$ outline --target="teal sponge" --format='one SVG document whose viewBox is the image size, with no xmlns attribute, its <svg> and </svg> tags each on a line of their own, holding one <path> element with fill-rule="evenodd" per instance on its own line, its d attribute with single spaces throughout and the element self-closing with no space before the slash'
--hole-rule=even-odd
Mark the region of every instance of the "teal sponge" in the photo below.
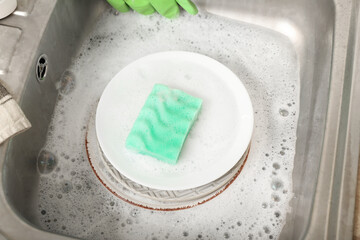
<svg viewBox="0 0 360 240">
<path fill-rule="evenodd" d="M 154 157 L 162 161 L 172 164 L 176 164 L 184 142 L 195 120 L 196 120 L 202 105 L 202 100 L 176 89 L 172 89 L 164 85 L 159 84 L 155 84 L 152 90 L 140 112 L 126 140 L 126 148 L 137 151 L 137 152 Z"/>
</svg>

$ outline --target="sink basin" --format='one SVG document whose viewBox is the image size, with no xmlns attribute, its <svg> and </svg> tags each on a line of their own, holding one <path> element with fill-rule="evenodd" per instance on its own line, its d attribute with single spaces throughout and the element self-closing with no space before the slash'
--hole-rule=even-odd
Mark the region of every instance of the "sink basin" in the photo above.
<svg viewBox="0 0 360 240">
<path fill-rule="evenodd" d="M 129 14 L 128 30 L 124 28 L 123 33 L 136 35 L 137 45 L 131 45 L 126 36 L 121 39 L 121 44 L 129 44 L 129 52 L 117 53 L 118 66 L 104 72 L 100 69 L 80 68 L 85 65 L 107 63 L 106 55 L 99 51 L 90 53 L 94 43 L 89 41 L 109 42 L 113 45 L 120 44 L 117 40 L 123 30 L 114 28 L 106 29 L 119 14 L 113 10 L 103 1 L 92 0 L 44 1 L 19 1 L 22 8 L 9 17 L 0 21 L 0 29 L 4 29 L 14 38 L 5 58 L 0 60 L 5 69 L 0 69 L 0 77 L 18 102 L 33 126 L 29 131 L 17 136 L 0 146 L 0 173 L 1 177 L 0 194 L 0 216 L 0 237 L 12 239 L 67 239 L 71 238 L 102 239 L 106 236 L 113 238 L 131 238 L 133 232 L 142 238 L 157 239 L 149 225 L 142 225 L 136 215 L 140 213 L 144 216 L 157 214 L 158 218 L 176 219 L 177 215 L 186 214 L 189 218 L 200 208 L 206 209 L 208 203 L 194 208 L 171 213 L 155 212 L 135 208 L 111 195 L 97 179 L 83 155 L 72 156 L 60 151 L 46 152 L 46 148 L 57 149 L 48 145 L 56 126 L 64 123 L 51 120 L 62 121 L 54 112 L 57 102 L 61 102 L 72 89 L 72 84 L 79 84 L 86 89 L 85 77 L 106 76 L 107 81 L 129 62 L 149 52 L 149 47 L 140 35 L 149 36 L 156 40 L 157 35 L 146 29 L 142 32 L 134 26 L 146 23 L 148 17 L 151 24 L 158 25 L 157 16 L 147 17 Z M 284 53 L 289 55 L 284 64 L 293 64 L 293 79 L 298 85 L 297 92 L 292 93 L 298 106 L 294 111 L 294 153 L 291 157 L 290 187 L 288 210 L 281 223 L 281 227 L 274 236 L 280 239 L 352 239 L 353 212 L 359 148 L 360 115 L 354 106 L 360 99 L 359 69 L 353 67 L 358 65 L 360 49 L 358 43 L 359 3 L 355 1 L 306 0 L 302 1 L 266 0 L 245 1 L 199 1 L 200 17 L 216 19 L 236 30 L 238 26 L 248 31 L 258 31 L 269 37 L 259 41 L 259 45 L 279 38 L 280 55 Z M 61 149 L 71 149 L 84 146 L 86 124 L 74 120 L 71 124 L 78 125 L 79 131 L 61 135 L 62 139 L 53 142 L 63 144 Z M 235 73 L 237 67 L 221 56 L 221 50 L 216 54 L 200 44 L 191 49 L 207 54 L 229 65 Z M 176 42 L 178 31 L 169 38 L 169 44 L 161 46 L 151 45 L 157 51 L 175 48 L 186 48 Z M 273 238 L 266 227 L 260 235 L 251 235 L 249 229 L 243 230 L 249 238 Z M 211 234 L 203 225 L 201 236 L 197 234 L 194 238 L 215 239 L 219 235 Z M 40 59 L 48 62 L 46 73 L 39 73 L 34 70 Z M 224 202 L 239 185 L 235 184 L 218 197 Z M 243 172 L 250 168 L 257 149 L 252 148 Z M 182 237 L 164 233 L 161 238 L 177 239 L 190 237 L 189 232 L 183 231 Z M 230 227 L 221 237 L 230 238 L 232 229 L 237 227 L 220 222 L 221 226 Z M 78 222 L 76 227 L 60 225 L 60 219 Z M 102 82 L 94 93 L 94 105 L 106 82 Z M 65 78 L 83 80 L 61 87 Z M 252 39 L 253 34 L 237 35 L 233 39 Z M 161 19 L 160 27 L 169 28 L 176 20 L 163 24 Z M 245 57 L 244 66 L 252 66 L 248 61 L 257 58 Z M 102 25 L 105 29 L 103 35 L 96 35 Z M 183 224 L 179 221 L 171 223 L 172 227 Z M 188 25 L 191 17 L 182 15 Z M 242 202 L 242 206 L 254 207 L 248 202 Z M 78 145 L 69 144 L 71 138 L 75 139 Z M 244 220 L 233 223 L 239 226 L 244 224 Z M 258 78 L 248 79 L 248 86 Z M 92 109 L 79 109 L 79 114 L 84 112 Z M 81 171 L 75 171 L 78 165 L 82 166 Z M 126 16 L 120 15 L 120 20 L 125 21 Z M 137 48 L 145 48 L 144 52 L 138 52 Z M 84 69 L 93 75 L 87 76 Z M 68 161 L 64 166 L 59 161 Z M 234 30 L 233 34 L 244 32 Z M 0 42 L 0 49 L 6 43 Z M 257 92 L 252 90 L 254 99 Z M 121 230 L 126 224 L 127 231 Z M 91 191 L 99 196 L 91 196 Z M 95 61 L 97 56 L 102 59 Z"/>
</svg>

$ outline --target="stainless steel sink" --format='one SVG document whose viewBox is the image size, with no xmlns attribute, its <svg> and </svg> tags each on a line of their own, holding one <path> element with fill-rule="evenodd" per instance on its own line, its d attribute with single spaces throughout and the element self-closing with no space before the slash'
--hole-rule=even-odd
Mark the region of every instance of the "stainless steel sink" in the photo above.
<svg viewBox="0 0 360 240">
<path fill-rule="evenodd" d="M 359 2 L 347 0 L 314 0 L 293 1 L 277 0 L 269 1 L 263 0 L 247 1 L 224 0 L 220 1 L 197 1 L 202 10 L 220 16 L 268 28 L 287 36 L 296 52 L 300 68 L 300 110 L 297 128 L 296 155 L 294 159 L 293 182 L 294 197 L 291 202 L 292 210 L 286 217 L 286 223 L 280 235 L 280 239 L 352 239 L 354 201 L 360 141 L 360 116 L 356 105 L 360 100 L 359 58 L 360 54 Z M 39 175 L 37 167 L 37 157 L 44 144 L 58 95 L 57 83 L 73 58 L 79 54 L 79 50 L 100 15 L 109 10 L 109 6 L 104 1 L 90 0 L 47 1 L 43 0 L 22 0 L 17 11 L 9 17 L 0 21 L 0 30 L 9 35 L 10 48 L 4 48 L 8 42 L 0 42 L 0 49 L 9 49 L 0 61 L 0 77 L 18 102 L 33 125 L 31 129 L 0 146 L 0 173 L 1 177 L 0 194 L 0 238 L 11 239 L 64 239 L 71 238 L 48 232 L 41 228 L 38 215 L 38 196 L 46 193 L 39 192 Z M 49 67 L 45 81 L 37 78 L 35 69 L 39 56 L 46 52 Z"/>
</svg>

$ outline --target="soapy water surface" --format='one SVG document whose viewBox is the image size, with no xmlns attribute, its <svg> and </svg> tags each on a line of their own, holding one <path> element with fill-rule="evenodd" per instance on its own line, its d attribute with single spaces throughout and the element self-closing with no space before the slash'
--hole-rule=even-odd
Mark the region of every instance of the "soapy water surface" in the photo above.
<svg viewBox="0 0 360 240">
<path fill-rule="evenodd" d="M 299 104 L 299 70 L 295 52 L 287 37 L 270 30 L 222 18 L 202 12 L 196 16 L 182 15 L 177 19 L 169 20 L 156 15 L 146 16 L 131 13 L 117 14 L 105 12 L 83 45 L 72 65 L 58 82 L 59 97 L 43 152 L 39 154 L 40 192 L 38 199 L 38 217 L 40 224 L 44 230 L 85 239 L 274 239 L 278 238 L 286 220 L 286 213 L 292 211 L 289 202 L 292 197 L 292 173 L 295 150 L 296 132 Z M 171 50 L 179 50 L 197 52 L 214 58 L 229 68 L 242 80 L 250 95 L 254 108 L 255 124 L 249 157 L 241 173 L 228 189 L 212 200 L 202 205 L 185 210 L 170 212 L 152 211 L 133 206 L 115 197 L 98 180 L 92 170 L 87 159 L 85 147 L 85 139 L 87 123 L 105 86 L 117 72 L 136 59 L 152 53 Z"/>
</svg>

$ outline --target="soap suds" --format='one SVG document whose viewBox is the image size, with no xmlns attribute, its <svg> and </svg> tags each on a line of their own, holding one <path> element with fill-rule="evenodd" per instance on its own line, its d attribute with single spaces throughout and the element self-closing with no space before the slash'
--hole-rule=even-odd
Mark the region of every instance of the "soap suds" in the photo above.
<svg viewBox="0 0 360 240">
<path fill-rule="evenodd" d="M 105 12 L 90 35 L 86 40 L 72 66 L 64 73 L 62 81 L 58 83 L 59 98 L 43 151 L 39 156 L 38 168 L 41 173 L 38 216 L 41 227 L 45 230 L 84 239 L 277 239 L 284 225 L 286 213 L 291 210 L 289 202 L 292 197 L 292 174 L 296 137 L 296 127 L 299 109 L 299 67 L 293 47 L 286 37 L 269 30 L 203 13 L 196 16 L 182 15 L 177 19 L 169 20 L 156 15 L 146 16 L 130 13 L 114 15 L 110 12 Z M 136 59 L 152 53 L 169 50 L 180 50 L 197 52 L 214 58 L 229 68 L 242 80 L 250 95 L 254 108 L 255 124 L 249 157 L 241 173 L 236 180 L 226 191 L 207 203 L 190 209 L 172 212 L 158 212 L 135 207 L 115 197 L 98 181 L 88 162 L 85 149 L 85 137 L 87 123 L 105 86 L 117 72 Z"/>
</svg>

